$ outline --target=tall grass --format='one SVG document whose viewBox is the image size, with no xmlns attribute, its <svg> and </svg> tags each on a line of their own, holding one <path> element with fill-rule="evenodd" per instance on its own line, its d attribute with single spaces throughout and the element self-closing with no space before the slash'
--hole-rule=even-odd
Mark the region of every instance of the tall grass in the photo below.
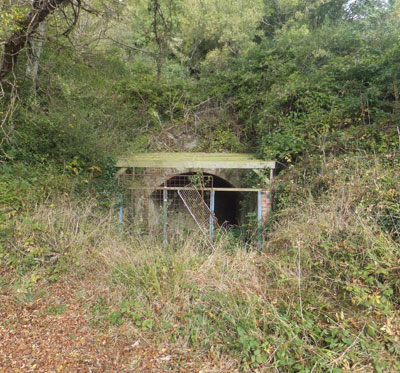
<svg viewBox="0 0 400 373">
<path fill-rule="evenodd" d="M 212 252 L 201 237 L 194 234 L 185 241 L 171 242 L 168 248 L 163 247 L 161 238 L 147 236 L 127 227 L 120 232 L 115 214 L 100 212 L 95 200 L 75 202 L 62 199 L 53 204 L 41 205 L 25 217 L 16 217 L 11 221 L 15 234 L 1 251 L 2 260 L 19 268 L 22 277 L 32 279 L 32 273 L 38 274 L 34 286 L 42 282 L 74 277 L 84 286 L 90 318 L 94 326 L 114 335 L 124 335 L 157 347 L 167 346 L 191 353 L 207 370 L 257 369 L 261 371 L 381 371 L 399 369 L 399 337 L 400 255 L 396 229 L 380 219 L 389 206 L 394 217 L 397 213 L 393 184 L 399 181 L 384 166 L 367 162 L 352 169 L 343 161 L 334 160 L 324 170 L 301 183 L 294 172 L 291 176 L 293 181 L 280 196 L 281 209 L 270 226 L 267 240 L 261 253 L 223 236 Z"/>
</svg>

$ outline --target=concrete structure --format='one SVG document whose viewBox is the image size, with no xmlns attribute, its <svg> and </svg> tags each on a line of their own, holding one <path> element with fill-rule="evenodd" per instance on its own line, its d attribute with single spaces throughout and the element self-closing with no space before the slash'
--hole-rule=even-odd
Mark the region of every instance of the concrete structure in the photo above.
<svg viewBox="0 0 400 373">
<path fill-rule="evenodd" d="M 160 221 L 159 207 L 154 200 L 154 196 L 159 196 L 160 201 L 168 197 L 168 193 L 175 193 L 180 188 L 184 187 L 188 179 L 200 174 L 204 180 L 212 180 L 209 185 L 204 185 L 200 188 L 214 203 L 208 203 L 220 223 L 226 222 L 236 225 L 243 223 L 248 212 L 256 212 L 260 227 L 265 222 L 271 209 L 271 203 L 270 187 L 276 166 L 276 162 L 260 160 L 250 154 L 204 153 L 141 153 L 120 157 L 117 162 L 119 180 L 125 180 L 124 187 L 130 191 L 135 191 L 136 197 L 130 199 L 137 214 L 146 215 L 150 223 L 156 224 Z M 249 173 L 255 172 L 259 177 L 257 185 L 248 185 Z M 244 195 L 252 195 L 246 201 L 246 206 L 244 206 Z M 153 197 L 153 203 L 146 202 Z M 168 207 L 164 208 L 166 216 Z"/>
</svg>

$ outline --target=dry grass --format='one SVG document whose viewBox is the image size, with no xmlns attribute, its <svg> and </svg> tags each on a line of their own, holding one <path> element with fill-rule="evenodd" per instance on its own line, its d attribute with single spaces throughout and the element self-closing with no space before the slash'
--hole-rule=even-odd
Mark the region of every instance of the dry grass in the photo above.
<svg viewBox="0 0 400 373">
<path fill-rule="evenodd" d="M 8 249 L 15 256 L 2 257 L 18 268 L 20 278 L 15 284 L 15 293 L 24 301 L 27 292 L 45 282 L 73 278 L 80 285 L 79 296 L 87 302 L 89 322 L 115 338 L 127 338 L 155 349 L 166 349 L 190 356 L 205 371 L 229 371 L 250 366 L 261 371 L 297 371 L 302 367 L 319 372 L 337 368 L 354 371 L 369 371 L 382 365 L 395 369 L 399 353 L 395 346 L 400 335 L 400 327 L 394 321 L 399 314 L 397 299 L 400 289 L 398 279 L 400 264 L 398 245 L 391 234 L 383 230 L 369 210 L 375 199 L 370 190 L 371 184 L 385 191 L 382 173 L 372 182 L 369 175 L 377 170 L 369 170 L 365 177 L 359 172 L 345 176 L 328 170 L 325 182 L 331 187 L 317 197 L 305 192 L 298 205 L 288 204 L 276 218 L 263 251 L 248 250 L 239 242 L 223 236 L 212 252 L 200 236 L 192 235 L 171 244 L 163 249 L 161 237 L 147 236 L 127 227 L 120 233 L 116 214 L 100 212 L 94 200 L 76 203 L 63 199 L 53 205 L 43 205 L 27 216 L 12 220 L 15 234 L 8 242 Z"/>
</svg>

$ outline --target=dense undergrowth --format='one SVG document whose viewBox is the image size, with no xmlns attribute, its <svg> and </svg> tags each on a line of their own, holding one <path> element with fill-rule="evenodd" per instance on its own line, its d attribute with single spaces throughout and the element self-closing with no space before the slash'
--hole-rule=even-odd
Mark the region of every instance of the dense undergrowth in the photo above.
<svg viewBox="0 0 400 373">
<path fill-rule="evenodd" d="M 171 242 L 168 248 L 163 248 L 160 240 L 135 233 L 127 228 L 120 232 L 116 215 L 111 208 L 107 214 L 95 199 L 72 198 L 64 184 L 64 193 L 53 198 L 42 188 L 38 195 L 49 196 L 40 202 L 27 198 L 2 222 L 1 263 L 14 268 L 19 277 L 10 284 L 2 284 L 13 290 L 17 301 L 30 303 L 40 295 L 39 289 L 47 283 L 72 277 L 92 283 L 85 290 L 88 303 L 88 314 L 93 326 L 113 334 L 146 340 L 153 346 L 172 346 L 192 349 L 194 356 L 204 360 L 204 367 L 218 363 L 221 370 L 256 368 L 267 371 L 387 371 L 399 369 L 400 306 L 399 195 L 400 174 L 398 160 L 354 155 L 329 158 L 326 162 L 309 160 L 314 166 L 305 165 L 286 169 L 276 184 L 277 210 L 266 232 L 267 239 L 261 252 L 222 236 L 212 253 L 199 237 L 191 236 L 184 241 Z M 8 206 L 17 203 L 12 195 L 20 195 L 8 180 Z"/>
<path fill-rule="evenodd" d="M 209 371 L 255 370 L 264 371 L 374 372 L 399 371 L 400 250 L 399 67 L 399 2 L 393 1 L 292 0 L 241 2 L 205 0 L 133 2 L 129 0 L 110 2 L 84 0 L 91 12 L 81 11 L 76 26 L 67 33 L 75 12 L 68 6 L 48 19 L 42 45 L 34 34 L 0 89 L 0 264 L 13 274 L 0 279 L 0 286 L 8 289 L 17 302 L 30 303 L 42 295 L 46 284 L 71 278 L 83 283 L 89 317 L 94 328 L 116 336 L 123 334 L 161 348 L 166 345 L 186 349 Z M 151 151 L 253 152 L 262 158 L 278 160 L 281 169 L 274 185 L 275 209 L 264 230 L 265 241 L 261 252 L 230 233 L 222 234 L 213 252 L 198 236 L 177 237 L 164 249 L 161 240 L 133 226 L 120 227 L 115 211 L 121 196 L 115 181 L 115 159 L 119 154 Z M 31 2 L 3 1 L 0 28 L 1 46 L 17 30 Z M 29 60 L 41 45 L 38 75 L 28 74 Z"/>
</svg>

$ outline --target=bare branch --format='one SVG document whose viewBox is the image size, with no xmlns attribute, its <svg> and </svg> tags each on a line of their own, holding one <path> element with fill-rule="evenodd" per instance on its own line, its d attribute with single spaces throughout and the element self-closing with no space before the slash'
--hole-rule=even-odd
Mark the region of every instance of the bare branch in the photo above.
<svg viewBox="0 0 400 373">
<path fill-rule="evenodd" d="M 152 55 L 154 55 L 155 54 L 151 51 L 144 49 L 138 48 L 134 46 L 123 43 L 114 39 L 110 37 L 106 37 L 105 39 L 109 40 L 116 44 L 126 48 L 129 49 L 144 53 Z"/>
</svg>

